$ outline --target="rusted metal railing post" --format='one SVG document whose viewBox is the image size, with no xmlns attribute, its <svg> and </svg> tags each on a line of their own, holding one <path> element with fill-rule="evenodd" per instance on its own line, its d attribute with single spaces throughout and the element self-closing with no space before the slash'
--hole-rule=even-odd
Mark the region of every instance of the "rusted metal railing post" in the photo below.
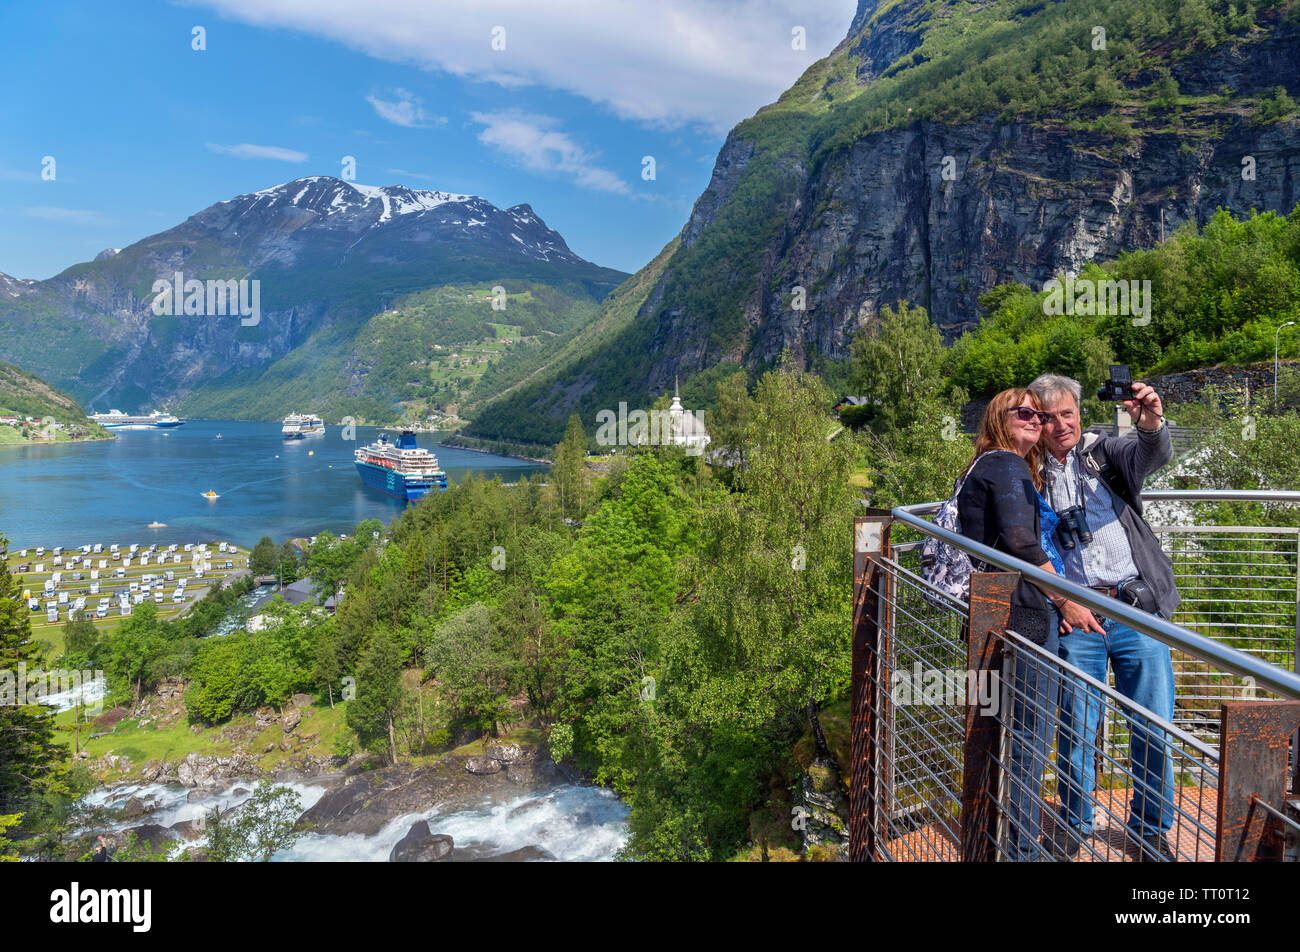
<svg viewBox="0 0 1300 952">
<path fill-rule="evenodd" d="M 888 685 L 880 682 L 887 676 L 892 630 L 888 623 L 889 579 L 874 559 L 889 556 L 890 511 L 869 508 L 868 515 L 854 519 L 854 591 L 852 645 L 852 681 L 849 852 L 850 861 L 861 862 L 878 858 L 876 837 L 882 810 L 888 810 L 889 790 L 888 771 L 891 725 Z"/>
<path fill-rule="evenodd" d="M 1284 700 L 1223 701 L 1220 717 L 1220 770 L 1217 814 L 1216 861 L 1281 861 L 1282 842 L 1267 811 L 1252 807 L 1252 796 L 1285 813 L 1289 746 L 1292 735 L 1300 724 L 1300 701 Z"/>
<path fill-rule="evenodd" d="M 967 699 L 966 715 L 962 807 L 962 856 L 965 861 L 986 862 L 997 858 L 997 790 L 999 779 L 998 761 L 1000 740 L 998 717 L 984 714 Z M 988 573 L 974 572 L 970 582 L 968 649 L 968 671 L 1001 671 L 1001 642 L 993 634 L 1003 632 L 1009 623 L 1011 595 L 1019 580 L 1019 573 Z"/>
</svg>

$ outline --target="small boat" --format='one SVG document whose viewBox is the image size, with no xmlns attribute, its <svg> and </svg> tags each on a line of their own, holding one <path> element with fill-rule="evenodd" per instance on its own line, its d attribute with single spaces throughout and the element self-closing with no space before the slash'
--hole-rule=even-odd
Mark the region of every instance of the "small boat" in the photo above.
<svg viewBox="0 0 1300 952">
<path fill-rule="evenodd" d="M 211 490 L 210 490 L 202 494 L 205 498 L 211 499 L 215 499 L 219 498 L 219 494 L 218 494 Z"/>
<path fill-rule="evenodd" d="M 153 521 L 146 527 L 151 529 L 166 528 L 168 525 L 159 521 Z"/>
<path fill-rule="evenodd" d="M 223 438 L 222 434 L 218 433 L 217 435 L 216 433 L 215 439 L 221 439 Z"/>
</svg>

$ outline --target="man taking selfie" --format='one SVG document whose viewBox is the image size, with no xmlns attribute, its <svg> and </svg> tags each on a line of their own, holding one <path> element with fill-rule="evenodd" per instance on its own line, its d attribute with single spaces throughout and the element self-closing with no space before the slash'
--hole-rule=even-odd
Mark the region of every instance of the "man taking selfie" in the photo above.
<svg viewBox="0 0 1300 952">
<path fill-rule="evenodd" d="M 1136 439 L 1082 434 L 1080 417 L 1081 385 L 1075 380 L 1055 375 L 1041 375 L 1030 386 L 1050 420 L 1044 427 L 1044 475 L 1048 501 L 1060 517 L 1059 542 L 1067 579 L 1168 619 L 1180 604 L 1171 564 L 1143 517 L 1140 493 L 1144 479 L 1174 458 L 1161 400 L 1152 388 L 1138 381 L 1119 394 L 1136 425 Z M 1102 620 L 1080 606 L 1058 596 L 1063 621 L 1058 653 L 1064 660 L 1106 684 L 1108 664 L 1113 666 L 1117 691 L 1167 721 L 1173 719 L 1174 687 L 1170 647 L 1113 620 Z M 1058 749 L 1060 822 L 1055 837 L 1043 842 L 1056 859 L 1072 859 L 1093 831 L 1096 739 L 1102 705 L 1094 690 L 1068 680 L 1062 688 Z M 1127 825 L 1142 861 L 1176 860 L 1165 834 L 1172 828 L 1173 768 L 1161 730 L 1149 728 L 1146 719 L 1130 713 L 1130 752 L 1134 786 Z"/>
</svg>

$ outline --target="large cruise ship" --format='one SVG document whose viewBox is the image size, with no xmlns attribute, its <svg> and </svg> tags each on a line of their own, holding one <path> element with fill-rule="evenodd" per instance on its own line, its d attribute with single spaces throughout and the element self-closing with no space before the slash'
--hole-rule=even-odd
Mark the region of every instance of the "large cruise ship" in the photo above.
<svg viewBox="0 0 1300 952">
<path fill-rule="evenodd" d="M 106 413 L 92 414 L 91 419 L 108 429 L 119 430 L 140 430 L 173 428 L 183 425 L 185 421 L 169 414 L 163 414 L 158 411 L 154 411 L 148 415 L 129 415 L 115 408 Z"/>
<path fill-rule="evenodd" d="M 282 435 L 285 440 L 301 439 L 308 436 L 320 435 L 325 432 L 324 424 L 320 417 L 313 414 L 300 414 L 292 413 L 282 421 Z"/>
<path fill-rule="evenodd" d="M 427 450 L 417 446 L 415 434 L 407 430 L 402 431 L 395 445 L 388 441 L 386 434 L 382 434 L 376 442 L 356 450 L 354 455 L 358 472 L 366 485 L 405 501 L 418 500 L 434 490 L 445 491 L 448 485 L 446 473 L 442 470 L 436 456 Z"/>
</svg>

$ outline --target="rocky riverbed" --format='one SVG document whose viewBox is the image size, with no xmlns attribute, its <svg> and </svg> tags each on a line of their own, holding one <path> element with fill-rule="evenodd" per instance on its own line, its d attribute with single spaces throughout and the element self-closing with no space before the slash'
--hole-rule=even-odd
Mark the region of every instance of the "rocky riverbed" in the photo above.
<svg viewBox="0 0 1300 952">
<path fill-rule="evenodd" d="M 285 771 L 275 780 L 297 791 L 305 808 L 296 824 L 303 834 L 293 847 L 275 855 L 274 860 L 445 861 L 506 860 L 611 860 L 626 841 L 626 806 L 607 790 L 582 784 L 528 746 L 504 743 L 487 745 L 482 754 L 445 757 L 432 765 L 363 770 L 357 761 L 338 772 L 319 768 L 311 776 Z M 192 753 L 177 764 L 146 765 L 141 782 L 122 782 L 97 790 L 87 798 L 87 804 L 114 811 L 105 834 L 112 847 L 122 843 L 129 832 L 156 849 L 166 844 L 202 859 L 204 817 L 215 807 L 234 812 L 251 797 L 258 773 L 251 762 L 239 757 L 213 757 Z"/>
</svg>

